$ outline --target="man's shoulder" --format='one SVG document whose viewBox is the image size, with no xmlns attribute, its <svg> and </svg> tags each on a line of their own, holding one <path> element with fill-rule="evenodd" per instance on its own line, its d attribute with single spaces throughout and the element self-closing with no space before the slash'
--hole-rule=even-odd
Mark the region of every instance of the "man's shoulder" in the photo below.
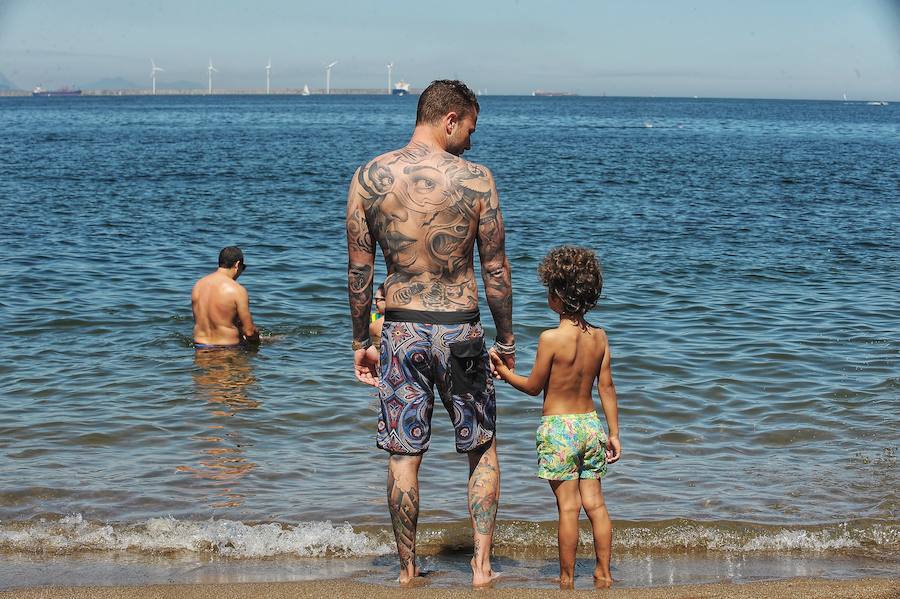
<svg viewBox="0 0 900 599">
<path fill-rule="evenodd" d="M 228 279 L 223 285 L 223 290 L 224 290 L 230 293 L 246 293 L 246 289 L 243 285 L 232 279 Z"/>
<path fill-rule="evenodd" d="M 210 281 L 214 278 L 215 272 L 205 275 L 196 281 L 193 287 L 193 290 L 197 291 L 209 285 Z"/>
<path fill-rule="evenodd" d="M 365 171 L 374 166 L 379 165 L 388 164 L 395 160 L 402 149 L 397 149 L 388 151 L 374 157 L 361 165 L 359 167 Z"/>
<path fill-rule="evenodd" d="M 467 169 L 476 176 L 483 177 L 489 179 L 493 179 L 493 173 L 488 167 L 479 163 L 465 159 L 461 157 L 457 157 L 466 164 Z"/>
</svg>

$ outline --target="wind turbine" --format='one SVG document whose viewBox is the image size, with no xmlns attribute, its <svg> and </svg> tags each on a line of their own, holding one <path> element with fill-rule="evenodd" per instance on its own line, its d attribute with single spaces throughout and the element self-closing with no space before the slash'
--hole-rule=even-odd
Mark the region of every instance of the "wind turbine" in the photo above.
<svg viewBox="0 0 900 599">
<path fill-rule="evenodd" d="M 154 61 L 151 57 L 151 68 L 152 90 L 152 94 L 156 96 L 156 73 L 160 72 L 165 70 L 156 66 Z"/>
<path fill-rule="evenodd" d="M 208 67 L 208 95 L 212 95 L 212 72 L 219 72 L 213 65 L 210 57 Z"/>
<path fill-rule="evenodd" d="M 331 70 L 339 61 L 334 61 L 325 67 L 326 79 L 326 95 L 330 94 L 330 80 Z"/>
<path fill-rule="evenodd" d="M 387 94 L 391 96 L 392 90 L 391 91 L 392 80 L 392 69 L 394 65 L 394 63 L 392 62 L 386 65 L 388 70 L 388 79 Z"/>
<path fill-rule="evenodd" d="M 265 67 L 266 71 L 266 94 L 269 95 L 270 91 L 270 72 L 272 67 L 271 63 L 271 59 L 270 57 L 267 66 Z"/>
</svg>

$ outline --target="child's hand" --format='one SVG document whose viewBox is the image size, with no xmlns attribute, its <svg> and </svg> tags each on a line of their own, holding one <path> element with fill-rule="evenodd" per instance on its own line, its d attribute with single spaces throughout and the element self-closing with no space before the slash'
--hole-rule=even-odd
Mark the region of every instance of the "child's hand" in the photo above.
<svg viewBox="0 0 900 599">
<path fill-rule="evenodd" d="M 621 444 L 618 437 L 609 437 L 606 444 L 606 460 L 608 464 L 614 463 L 620 459 L 621 455 Z"/>
<path fill-rule="evenodd" d="M 488 351 L 491 363 L 492 372 L 496 378 L 507 380 L 505 379 L 510 371 L 497 352 L 492 348 Z"/>
</svg>

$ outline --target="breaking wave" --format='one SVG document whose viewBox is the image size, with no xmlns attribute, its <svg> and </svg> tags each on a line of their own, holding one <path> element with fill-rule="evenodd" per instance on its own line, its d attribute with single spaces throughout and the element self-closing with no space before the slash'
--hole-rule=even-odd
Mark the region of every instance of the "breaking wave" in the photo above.
<svg viewBox="0 0 900 599">
<path fill-rule="evenodd" d="M 217 555 L 230 558 L 299 557 L 360 557 L 392 554 L 395 549 L 389 527 L 367 526 L 352 527 L 349 523 L 335 524 L 330 521 L 301 522 L 296 524 L 272 523 L 247 523 L 223 519 L 198 521 L 161 517 L 135 523 L 102 523 L 85 520 L 79 513 L 54 519 L 0 523 L 0 551 L 51 554 L 67 554 L 79 552 L 125 552 L 159 554 L 189 553 Z M 686 520 L 671 520 L 659 522 L 615 522 L 614 549 L 618 551 L 706 551 L 729 552 L 797 551 L 802 552 L 857 551 L 897 553 L 900 549 L 900 524 L 887 521 L 862 520 L 828 525 L 792 526 L 770 526 L 730 522 L 698 522 Z M 495 554 L 556 552 L 556 522 L 499 521 L 495 539 Z M 466 522 L 419 526 L 418 545 L 422 555 L 471 548 L 470 530 Z M 589 530 L 581 529 L 581 542 L 587 546 L 592 542 Z"/>
</svg>

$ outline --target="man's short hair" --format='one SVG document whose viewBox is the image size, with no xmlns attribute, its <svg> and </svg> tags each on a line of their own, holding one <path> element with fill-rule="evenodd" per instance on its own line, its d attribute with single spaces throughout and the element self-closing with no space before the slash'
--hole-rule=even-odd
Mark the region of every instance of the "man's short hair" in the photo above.
<svg viewBox="0 0 900 599">
<path fill-rule="evenodd" d="M 218 257 L 218 266 L 224 268 L 231 268 L 239 261 L 243 263 L 244 261 L 244 257 L 241 249 L 236 246 L 228 246 L 221 250 Z"/>
<path fill-rule="evenodd" d="M 451 111 L 458 113 L 461 119 L 473 110 L 476 114 L 481 110 L 475 94 L 467 85 L 458 80 L 435 80 L 422 92 L 419 98 L 416 119 L 416 125 L 425 124 L 433 124 Z"/>
</svg>

